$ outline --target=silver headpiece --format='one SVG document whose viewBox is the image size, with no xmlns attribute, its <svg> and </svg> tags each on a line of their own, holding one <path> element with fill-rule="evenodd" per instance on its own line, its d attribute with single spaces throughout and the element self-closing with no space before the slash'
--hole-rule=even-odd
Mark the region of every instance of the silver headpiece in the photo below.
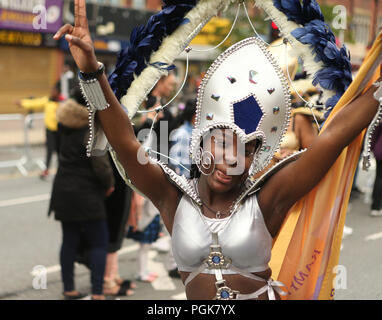
<svg viewBox="0 0 382 320">
<path fill-rule="evenodd" d="M 199 88 L 197 104 L 195 129 L 193 131 L 190 150 L 190 156 L 195 163 L 201 140 L 206 133 L 215 128 L 229 128 L 239 137 L 242 144 L 256 139 L 262 140 L 262 145 L 252 169 L 253 174 L 263 169 L 269 163 L 280 144 L 282 138 L 288 126 L 290 114 L 290 96 L 288 82 L 282 71 L 261 40 L 257 38 L 249 38 L 235 44 L 220 55 L 210 67 Z"/>
</svg>

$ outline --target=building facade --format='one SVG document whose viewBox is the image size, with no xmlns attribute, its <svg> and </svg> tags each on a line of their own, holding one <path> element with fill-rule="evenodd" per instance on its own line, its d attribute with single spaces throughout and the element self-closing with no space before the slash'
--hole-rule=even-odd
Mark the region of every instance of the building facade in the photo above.
<svg viewBox="0 0 382 320">
<path fill-rule="evenodd" d="M 320 0 L 319 4 L 326 4 L 334 6 L 338 5 L 342 5 L 346 8 L 348 21 L 348 31 L 352 31 L 354 42 L 360 44 L 367 46 L 374 40 L 382 26 L 382 0 Z"/>
<path fill-rule="evenodd" d="M 63 38 L 59 41 L 53 40 L 53 36 L 64 23 L 74 23 L 73 8 L 73 0 L 32 0 L 24 1 L 0 0 L 0 113 L 19 113 L 23 111 L 14 103 L 23 98 L 48 96 L 52 88 L 59 80 L 65 64 L 72 66 L 75 72 L 74 62 L 70 54 L 67 42 Z M 127 0 L 99 0 L 97 1 L 87 1 L 87 9 L 90 29 L 97 53 L 97 57 L 112 69 L 116 60 L 117 54 L 127 43 L 132 29 L 137 25 L 144 24 L 153 13 L 161 8 L 161 1 Z"/>
<path fill-rule="evenodd" d="M 53 40 L 53 35 L 62 24 L 62 16 L 63 0 L 31 0 L 29 1 L 0 1 L 0 113 L 21 112 L 14 102 L 22 98 L 48 95 L 55 82 L 58 78 L 61 71 L 62 61 L 62 54 L 59 49 L 57 42 Z"/>
<path fill-rule="evenodd" d="M 63 38 L 58 42 L 52 39 L 53 35 L 63 23 L 73 23 L 73 0 L 34 0 L 24 1 L 0 0 L 0 71 L 2 76 L 0 80 L 0 113 L 20 112 L 14 102 L 19 99 L 33 96 L 37 97 L 48 95 L 52 87 L 58 80 L 63 69 L 65 63 L 74 65 L 66 42 Z M 89 18 L 89 24 L 98 58 L 109 66 L 109 71 L 113 69 L 118 52 L 126 45 L 132 29 L 137 25 L 144 24 L 153 13 L 161 9 L 162 0 L 87 0 L 87 10 Z M 382 0 L 318 0 L 320 4 L 330 6 L 342 5 L 346 8 L 347 26 L 344 32 L 351 32 L 353 44 L 348 45 L 354 57 L 361 61 L 367 47 L 375 37 L 382 26 Z M 228 31 L 230 24 L 229 19 L 214 19 L 194 41 L 194 45 L 206 45 L 210 42 L 220 42 L 216 29 L 224 36 Z M 45 21 L 46 25 L 33 12 L 33 8 L 40 5 L 49 10 L 49 21 Z M 256 10 L 248 6 L 251 16 L 256 15 Z M 208 57 L 194 57 L 198 61 L 208 60 Z M 199 72 L 198 68 L 195 73 Z"/>
<path fill-rule="evenodd" d="M 94 3 L 102 5 L 106 5 L 123 7 L 134 8 L 143 10 L 144 9 L 151 11 L 159 11 L 162 5 L 162 1 L 160 0 L 93 0 L 88 2 L 93 3 Z"/>
</svg>

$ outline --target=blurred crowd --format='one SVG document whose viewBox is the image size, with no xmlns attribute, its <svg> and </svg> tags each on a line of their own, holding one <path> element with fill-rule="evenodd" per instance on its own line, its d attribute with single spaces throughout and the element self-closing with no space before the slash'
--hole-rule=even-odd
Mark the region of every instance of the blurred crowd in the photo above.
<svg viewBox="0 0 382 320">
<path fill-rule="evenodd" d="M 24 99 L 17 101 L 18 106 L 30 112 L 44 111 L 44 119 L 46 135 L 46 148 L 45 169 L 39 175 L 45 181 L 50 174 L 53 153 L 57 152 L 58 166 L 54 178 L 48 215 L 52 215 L 62 225 L 62 244 L 59 254 L 63 287 L 63 296 L 65 300 L 82 299 L 112 299 L 116 297 L 133 295 L 137 284 L 131 279 L 122 279 L 119 274 L 118 253 L 126 237 L 139 243 L 139 252 L 136 276 L 135 281 L 152 282 L 159 276 L 148 268 L 148 253 L 153 243 L 162 251 L 168 251 L 167 268 L 170 277 L 180 278 L 171 251 L 171 246 L 157 210 L 152 203 L 140 194 L 132 190 L 121 177 L 111 156 L 107 152 L 104 156 L 86 157 L 86 147 L 89 137 L 88 119 L 89 115 L 86 104 L 77 83 L 75 74 L 67 65 L 62 75 L 52 89 L 49 96 Z M 195 115 L 195 89 L 183 99 L 158 112 L 152 110 L 166 103 L 179 87 L 179 80 L 175 73 L 170 73 L 157 83 L 141 107 L 148 112 L 134 118 L 135 130 L 138 138 L 140 132 L 150 130 L 156 134 L 155 144 L 147 134 L 141 142 L 152 149 L 151 156 L 167 160 L 173 158 L 168 164 L 180 174 L 187 174 L 188 160 L 180 157 L 188 154 L 188 144 Z M 91 295 L 76 291 L 74 266 L 75 262 L 83 264 L 91 271 Z M 160 127 L 164 124 L 168 127 L 168 132 L 172 133 L 166 137 L 168 146 L 164 152 L 160 147 L 161 135 Z"/>
</svg>

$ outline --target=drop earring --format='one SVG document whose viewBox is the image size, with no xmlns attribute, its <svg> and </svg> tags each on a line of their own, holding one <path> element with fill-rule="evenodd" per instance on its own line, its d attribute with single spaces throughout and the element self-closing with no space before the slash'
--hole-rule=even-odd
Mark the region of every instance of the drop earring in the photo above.
<svg viewBox="0 0 382 320">
<path fill-rule="evenodd" d="M 203 175 L 207 176 L 211 175 L 214 171 L 215 165 L 214 156 L 211 152 L 207 151 L 204 151 L 202 147 L 200 147 L 196 155 L 195 160 L 197 166 L 199 170 Z"/>
</svg>

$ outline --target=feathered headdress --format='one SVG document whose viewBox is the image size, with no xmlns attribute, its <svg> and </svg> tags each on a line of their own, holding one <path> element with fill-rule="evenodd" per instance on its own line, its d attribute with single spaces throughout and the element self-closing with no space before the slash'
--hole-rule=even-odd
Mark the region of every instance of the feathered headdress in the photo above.
<svg viewBox="0 0 382 320">
<path fill-rule="evenodd" d="M 134 116 L 143 101 L 159 79 L 174 67 L 173 62 L 188 46 L 191 41 L 211 18 L 226 8 L 232 3 L 239 5 L 244 1 L 226 0 L 201 0 L 186 1 L 164 1 L 163 10 L 152 16 L 146 25 L 135 28 L 130 36 L 130 43 L 119 55 L 115 71 L 111 75 L 109 79 L 112 88 L 117 97 L 128 112 L 130 119 Z M 314 85 L 319 87 L 323 92 L 323 101 L 326 107 L 326 117 L 350 84 L 352 80 L 350 60 L 349 54 L 345 47 L 340 48 L 336 46 L 335 36 L 325 21 L 319 6 L 315 0 L 253 0 L 254 4 L 263 9 L 268 16 L 278 27 L 283 38 L 292 46 L 294 54 L 302 59 L 304 66 L 311 78 Z M 273 138 L 268 133 L 284 133 L 287 122 L 282 121 L 282 126 L 268 126 L 262 129 L 264 134 L 261 165 L 257 169 L 263 168 L 277 149 L 281 137 Z M 275 100 L 264 114 L 268 114 L 284 105 L 283 116 L 288 117 L 288 102 L 282 94 L 278 106 Z M 105 143 L 100 147 L 96 146 L 98 141 L 106 142 L 104 138 L 90 141 L 89 151 L 99 148 L 105 149 Z M 251 103 L 253 107 L 257 98 L 258 105 L 258 92 L 252 92 L 254 98 Z M 199 91 L 199 105 L 202 109 L 200 101 L 203 96 Z M 230 123 L 237 124 L 236 119 L 229 119 Z M 285 83 L 280 74 L 279 82 Z M 123 169 L 119 166 L 121 172 L 125 177 Z M 282 84 L 284 92 L 288 89 Z M 200 127 L 195 130 L 204 131 Z M 96 138 L 100 134 L 94 134 Z"/>
<path fill-rule="evenodd" d="M 166 0 L 164 5 L 163 10 L 152 16 L 146 25 L 135 28 L 130 37 L 130 44 L 119 55 L 117 65 L 109 80 L 112 88 L 117 96 L 128 109 L 130 117 L 160 77 L 173 67 L 173 62 L 209 20 L 227 7 L 230 3 L 239 2 L 232 0 L 210 0 L 170 1 Z M 326 100 L 325 104 L 329 112 L 349 86 L 352 80 L 350 57 L 344 45 L 340 50 L 336 44 L 336 39 L 328 24 L 326 24 L 318 3 L 314 0 L 254 0 L 255 5 L 263 9 L 279 28 L 282 36 L 290 42 L 296 55 L 301 57 L 304 62 L 304 67 L 312 77 L 314 85 L 319 85 L 325 94 Z M 155 75 L 148 82 L 144 81 L 148 74 Z M 135 102 L 134 106 L 129 102 Z M 137 87 L 141 85 L 141 90 Z"/>
</svg>

